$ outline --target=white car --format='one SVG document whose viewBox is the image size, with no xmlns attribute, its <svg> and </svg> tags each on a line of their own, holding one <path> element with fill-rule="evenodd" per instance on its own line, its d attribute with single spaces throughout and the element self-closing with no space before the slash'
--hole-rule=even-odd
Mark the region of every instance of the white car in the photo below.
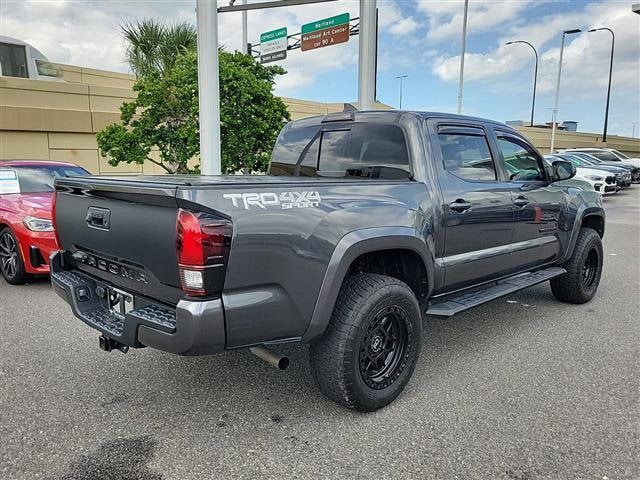
<svg viewBox="0 0 640 480">
<path fill-rule="evenodd" d="M 613 173 L 595 168 L 576 167 L 576 174 L 573 178 L 583 181 L 591 185 L 594 190 L 604 195 L 615 194 L 618 190 L 616 178 Z M 551 155 L 545 155 L 544 158 L 550 166 L 554 160 L 565 160 L 561 158 Z"/>
</svg>

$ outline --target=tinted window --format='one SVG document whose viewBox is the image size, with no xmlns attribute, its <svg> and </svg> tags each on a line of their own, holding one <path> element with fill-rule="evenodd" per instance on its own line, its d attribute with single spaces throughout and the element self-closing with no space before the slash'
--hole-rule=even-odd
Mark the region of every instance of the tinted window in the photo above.
<svg viewBox="0 0 640 480">
<path fill-rule="evenodd" d="M 21 45 L 15 45 L 3 43 L 0 43 L 0 64 L 3 76 L 28 78 L 28 74 L 26 60 L 25 47 Z"/>
<path fill-rule="evenodd" d="M 270 167 L 270 174 L 285 176 L 289 175 L 312 176 L 316 176 L 320 139 L 318 126 L 310 127 L 298 128 L 287 126 L 281 134 L 275 146 Z M 296 173 L 296 164 L 302 155 L 298 168 L 298 173 Z"/>
<path fill-rule="evenodd" d="M 621 160 L 612 153 L 607 151 L 591 151 L 593 152 L 589 152 L 589 154 L 601 160 L 606 161 L 619 161 Z"/>
<path fill-rule="evenodd" d="M 511 180 L 518 181 L 541 181 L 545 178 L 540 165 L 538 161 L 538 157 L 531 147 L 524 142 L 511 137 L 498 137 L 498 145 L 503 157 Z"/>
<path fill-rule="evenodd" d="M 17 173 L 20 189 L 20 193 L 35 193 L 52 192 L 55 178 L 60 177 L 85 176 L 90 174 L 87 171 L 79 167 L 62 166 L 46 167 L 32 166 L 34 167 L 12 167 Z"/>
<path fill-rule="evenodd" d="M 274 150 L 270 171 L 274 175 L 296 175 L 342 177 L 390 178 L 408 178 L 410 174 L 409 158 L 404 135 L 399 127 L 391 125 L 359 124 L 355 123 L 342 129 L 324 131 L 319 134 L 319 127 L 287 128 L 280 137 Z M 295 165 L 299 160 L 300 169 L 296 174 Z"/>
<path fill-rule="evenodd" d="M 438 137 L 443 159 L 443 163 L 446 170 L 459 177 L 467 180 L 486 181 L 496 180 L 496 172 L 494 163 L 492 159 L 487 141 L 484 135 L 477 135 L 450 133 L 439 133 Z"/>
</svg>

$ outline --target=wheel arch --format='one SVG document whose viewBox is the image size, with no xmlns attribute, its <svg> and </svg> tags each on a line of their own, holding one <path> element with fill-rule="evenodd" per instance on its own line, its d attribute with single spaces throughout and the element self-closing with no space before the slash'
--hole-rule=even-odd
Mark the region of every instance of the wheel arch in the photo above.
<svg viewBox="0 0 640 480">
<path fill-rule="evenodd" d="M 309 326 L 302 338 L 302 342 L 308 342 L 322 334 L 328 324 L 340 290 L 344 281 L 351 274 L 359 272 L 379 273 L 397 278 L 407 283 L 420 301 L 429 297 L 433 288 L 434 266 L 434 256 L 416 229 L 409 227 L 377 227 L 354 231 L 344 236 L 338 243 L 329 262 L 318 296 Z M 424 274 L 424 278 L 417 277 Z"/>
<path fill-rule="evenodd" d="M 603 208 L 583 205 L 577 212 L 571 233 L 570 240 L 567 250 L 561 261 L 562 262 L 567 261 L 573 254 L 579 232 L 582 227 L 586 227 L 594 229 L 599 234 L 600 238 L 603 238 L 605 231 L 605 213 Z"/>
</svg>

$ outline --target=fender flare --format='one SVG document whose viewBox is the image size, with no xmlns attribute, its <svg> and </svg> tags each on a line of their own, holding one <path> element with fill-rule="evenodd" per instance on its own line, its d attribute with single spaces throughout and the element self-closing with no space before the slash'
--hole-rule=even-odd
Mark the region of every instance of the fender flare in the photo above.
<svg viewBox="0 0 640 480">
<path fill-rule="evenodd" d="M 363 254 L 382 250 L 403 249 L 410 250 L 418 254 L 423 261 L 427 275 L 429 295 L 433 287 L 434 269 L 434 257 L 421 235 L 412 227 L 375 227 L 353 231 L 343 237 L 337 244 L 331 257 L 321 285 L 315 307 L 308 327 L 302 338 L 302 342 L 309 342 L 321 335 L 324 331 L 329 322 L 340 290 L 344 280 L 353 261 Z"/>
<path fill-rule="evenodd" d="M 601 217 L 606 226 L 605 217 L 606 217 L 604 209 L 601 207 L 582 205 L 578 210 L 575 217 L 568 246 L 564 256 L 562 258 L 559 263 L 562 263 L 569 260 L 573 253 L 579 232 L 585 218 L 592 216 L 596 216 Z"/>
</svg>

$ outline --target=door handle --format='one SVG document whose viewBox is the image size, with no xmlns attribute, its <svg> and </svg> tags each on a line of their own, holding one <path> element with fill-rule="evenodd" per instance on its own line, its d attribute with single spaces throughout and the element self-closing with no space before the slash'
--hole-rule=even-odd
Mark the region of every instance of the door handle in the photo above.
<svg viewBox="0 0 640 480">
<path fill-rule="evenodd" d="M 530 203 L 530 200 L 523 196 L 519 196 L 513 201 L 514 205 L 515 205 L 519 207 L 523 207 Z"/>
<path fill-rule="evenodd" d="M 449 204 L 449 208 L 454 211 L 462 213 L 463 212 L 470 209 L 472 205 L 468 202 L 463 199 L 457 199 Z"/>
</svg>

